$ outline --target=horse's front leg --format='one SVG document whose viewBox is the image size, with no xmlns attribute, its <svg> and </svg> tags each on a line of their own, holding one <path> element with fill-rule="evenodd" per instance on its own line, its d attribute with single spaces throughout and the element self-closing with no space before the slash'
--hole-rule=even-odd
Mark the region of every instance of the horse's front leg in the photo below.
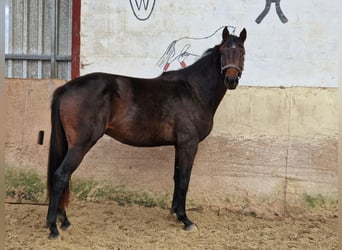
<svg viewBox="0 0 342 250">
<path fill-rule="evenodd" d="M 175 213 L 177 212 L 178 202 L 178 198 L 179 180 L 179 165 L 178 160 L 177 149 L 175 155 L 174 172 L 174 189 L 172 203 L 171 209 L 171 213 Z"/>
<path fill-rule="evenodd" d="M 195 224 L 189 220 L 186 214 L 186 197 L 188 189 L 191 173 L 192 167 L 196 153 L 197 153 L 198 144 L 197 140 L 193 142 L 190 142 L 183 145 L 176 145 L 176 158 L 175 165 L 178 163 L 178 166 L 175 166 L 175 186 L 174 195 L 172 205 L 172 209 L 176 214 L 178 220 L 184 223 L 184 230 L 191 230 L 196 228 Z"/>
</svg>

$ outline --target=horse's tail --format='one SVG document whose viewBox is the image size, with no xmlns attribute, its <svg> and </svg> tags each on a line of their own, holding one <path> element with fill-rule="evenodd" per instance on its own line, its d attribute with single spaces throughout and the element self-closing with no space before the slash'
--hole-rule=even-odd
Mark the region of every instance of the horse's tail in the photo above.
<svg viewBox="0 0 342 250">
<path fill-rule="evenodd" d="M 51 130 L 50 143 L 48 165 L 47 180 L 47 184 L 48 194 L 49 200 L 54 184 L 54 174 L 62 162 L 66 155 L 68 148 L 65 132 L 60 118 L 59 109 L 61 96 L 62 96 L 65 89 L 63 87 L 59 87 L 54 93 L 51 105 Z M 70 192 L 70 184 L 68 183 L 61 195 L 59 202 L 59 207 L 63 208 L 67 206 L 69 202 Z"/>
</svg>

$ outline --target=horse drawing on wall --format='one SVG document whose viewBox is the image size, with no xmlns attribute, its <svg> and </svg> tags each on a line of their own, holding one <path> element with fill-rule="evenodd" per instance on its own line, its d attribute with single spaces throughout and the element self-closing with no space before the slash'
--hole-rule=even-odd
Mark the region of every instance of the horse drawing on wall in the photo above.
<svg viewBox="0 0 342 250">
<path fill-rule="evenodd" d="M 230 28 L 232 33 L 234 35 L 236 27 L 232 26 L 221 26 L 212 33 L 206 36 L 202 37 L 183 37 L 172 41 L 168 46 L 164 53 L 158 61 L 156 65 L 163 69 L 164 72 L 173 69 L 185 68 L 187 66 L 192 64 L 201 57 L 203 52 L 208 45 L 214 43 L 218 38 L 221 30 L 225 27 Z"/>
</svg>

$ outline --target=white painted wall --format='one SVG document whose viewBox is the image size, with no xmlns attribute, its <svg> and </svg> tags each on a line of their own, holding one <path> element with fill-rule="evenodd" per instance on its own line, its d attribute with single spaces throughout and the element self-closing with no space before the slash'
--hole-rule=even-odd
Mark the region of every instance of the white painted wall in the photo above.
<svg viewBox="0 0 342 250">
<path fill-rule="evenodd" d="M 250 1 L 205 0 L 201 1 L 190 0 L 186 1 L 174 0 L 155 0 L 155 5 L 151 15 L 146 21 L 140 21 L 135 17 L 129 0 L 105 0 L 99 1 L 83 0 L 81 8 L 81 74 L 99 71 L 143 77 L 154 77 L 162 73 L 163 69 L 156 64 L 171 42 L 182 37 L 206 37 L 223 25 L 235 26 L 237 36 L 243 27 L 247 28 L 248 35 L 246 43 L 246 55 L 245 70 L 239 84 L 253 86 L 294 86 L 337 87 L 338 57 L 338 17 L 340 13 L 337 0 L 328 1 L 316 0 L 307 1 L 289 0 L 280 1 L 280 6 L 289 22 L 282 23 L 276 13 L 275 4 L 271 4 L 270 10 L 260 24 L 256 24 L 256 19 L 265 7 L 266 0 Z M 191 45 L 188 52 L 200 55 L 208 48 L 218 44 L 221 40 L 221 30 L 210 39 L 204 40 L 183 40 L 177 43 L 176 50 L 180 51 L 187 44 Z M 152 0 L 131 0 L 132 4 L 148 2 L 151 9 Z M 181 67 L 177 59 L 170 66 L 168 70 Z M 184 62 L 188 65 L 197 58 L 189 56 Z M 145 13 L 139 14 L 142 18 Z"/>
</svg>

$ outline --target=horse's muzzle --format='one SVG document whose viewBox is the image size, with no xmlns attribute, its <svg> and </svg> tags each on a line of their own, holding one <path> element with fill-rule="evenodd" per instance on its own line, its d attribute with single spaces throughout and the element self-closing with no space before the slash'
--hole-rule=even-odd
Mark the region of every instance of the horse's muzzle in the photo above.
<svg viewBox="0 0 342 250">
<path fill-rule="evenodd" d="M 224 79 L 224 83 L 227 88 L 228 89 L 232 90 L 236 88 L 238 84 L 240 76 L 241 76 L 241 69 L 238 67 L 232 64 L 228 64 L 230 65 L 225 66 Z"/>
<path fill-rule="evenodd" d="M 225 77 L 224 82 L 225 85 L 227 89 L 232 90 L 236 89 L 236 86 L 237 88 L 239 82 L 239 78 L 238 77 L 236 78 L 230 79 L 229 77 Z"/>
</svg>

